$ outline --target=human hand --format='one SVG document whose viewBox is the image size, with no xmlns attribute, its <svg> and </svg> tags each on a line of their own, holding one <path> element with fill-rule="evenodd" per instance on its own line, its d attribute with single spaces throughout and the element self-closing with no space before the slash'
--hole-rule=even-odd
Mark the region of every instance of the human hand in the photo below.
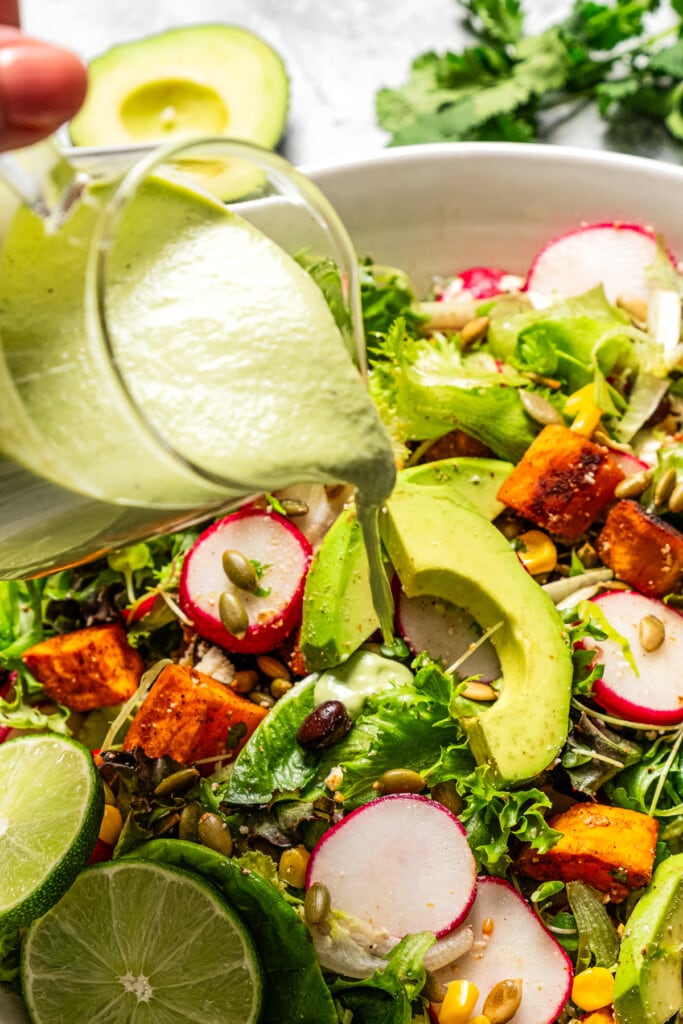
<svg viewBox="0 0 683 1024">
<path fill-rule="evenodd" d="M 0 0 L 0 150 L 18 148 L 36 142 L 52 133 L 78 110 L 85 96 L 87 81 L 86 70 L 79 58 L 71 52 L 24 35 L 19 29 L 18 0 Z"/>
</svg>

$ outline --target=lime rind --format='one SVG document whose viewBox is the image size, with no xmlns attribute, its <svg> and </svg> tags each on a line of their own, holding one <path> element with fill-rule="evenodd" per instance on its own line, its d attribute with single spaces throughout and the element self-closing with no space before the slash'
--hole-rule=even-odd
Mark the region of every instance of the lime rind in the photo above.
<svg viewBox="0 0 683 1024">
<path fill-rule="evenodd" d="M 261 1008 L 261 969 L 249 933 L 232 909 L 209 883 L 180 869 L 127 858 L 116 862 L 94 865 L 83 871 L 57 905 L 29 927 L 22 951 L 22 982 L 25 1001 L 33 1024 L 161 1024 L 256 1024 Z"/>
<path fill-rule="evenodd" d="M 97 839 L 103 812 L 103 788 L 90 751 L 75 741 L 55 734 L 46 733 L 18 737 L 0 745 L 0 773 L 3 783 L 0 793 L 0 931 L 7 933 L 23 927 L 54 904 L 85 865 Z"/>
</svg>

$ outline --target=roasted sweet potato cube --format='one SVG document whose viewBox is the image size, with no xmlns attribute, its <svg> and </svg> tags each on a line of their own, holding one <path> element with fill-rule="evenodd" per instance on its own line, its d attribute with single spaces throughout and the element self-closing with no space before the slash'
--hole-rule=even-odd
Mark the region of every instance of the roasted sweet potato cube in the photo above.
<svg viewBox="0 0 683 1024">
<path fill-rule="evenodd" d="M 535 439 L 513 471 L 499 489 L 498 499 L 532 522 L 559 538 L 570 542 L 577 539 L 598 517 L 605 507 L 613 500 L 615 487 L 623 479 L 624 473 L 610 456 L 607 448 L 597 445 L 578 433 L 557 423 L 545 427 Z"/>
<path fill-rule="evenodd" d="M 27 649 L 22 656 L 24 663 L 43 687 L 47 696 L 56 702 L 76 711 L 82 712 L 123 703 L 135 693 L 144 668 L 142 658 L 128 642 L 124 629 L 117 623 L 86 628 L 46 639 Z"/>
<path fill-rule="evenodd" d="M 609 896 L 614 902 L 620 902 L 633 890 L 646 886 L 651 880 L 658 829 L 657 822 L 650 816 L 631 810 L 588 802 L 580 802 L 561 813 L 549 819 L 549 825 L 563 835 L 554 846 L 544 854 L 527 847 L 517 860 L 516 865 L 520 873 L 539 880 L 583 881 Z"/>
<path fill-rule="evenodd" d="M 135 716 L 123 744 L 125 750 L 140 746 L 149 757 L 169 755 L 182 764 L 190 764 L 204 759 L 225 755 L 226 759 L 234 757 L 268 711 L 235 693 L 230 687 L 195 669 L 173 664 L 163 669 Z"/>
<path fill-rule="evenodd" d="M 656 515 L 649 513 L 636 501 L 624 499 L 616 503 L 610 511 L 596 542 L 596 549 L 601 560 L 612 569 L 617 577 L 647 596 L 661 597 L 667 594 L 680 591 L 683 578 L 683 534 Z"/>
</svg>

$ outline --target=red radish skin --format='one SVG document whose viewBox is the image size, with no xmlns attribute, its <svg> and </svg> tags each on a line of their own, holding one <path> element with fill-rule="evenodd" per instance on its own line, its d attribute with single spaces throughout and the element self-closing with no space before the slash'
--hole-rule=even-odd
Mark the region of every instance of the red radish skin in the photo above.
<svg viewBox="0 0 683 1024">
<path fill-rule="evenodd" d="M 400 590 L 396 600 L 398 630 L 415 656 L 425 650 L 433 659 L 441 659 L 446 668 L 455 663 L 480 637 L 481 631 L 470 615 L 463 610 L 438 598 L 427 596 L 409 598 Z M 501 677 L 500 664 L 492 644 L 487 641 L 466 658 L 456 672 L 460 678 L 476 676 L 482 681 L 490 682 Z"/>
<path fill-rule="evenodd" d="M 460 272 L 453 282 L 446 287 L 443 298 L 447 299 L 468 291 L 475 300 L 485 300 L 508 292 L 521 290 L 524 285 L 524 279 L 498 267 L 472 267 Z"/>
<path fill-rule="evenodd" d="M 466 922 L 473 927 L 475 943 L 474 948 L 449 967 L 434 973 L 442 985 L 458 979 L 468 980 L 478 987 L 479 997 L 471 1016 L 482 1013 L 484 1001 L 494 985 L 504 979 L 522 979 L 522 998 L 520 1006 L 514 1016 L 514 1024 L 553 1024 L 570 997 L 573 973 L 571 960 L 520 894 L 505 880 L 494 877 L 481 877 L 478 882 L 476 899 Z M 493 927 L 489 937 L 487 928 L 491 922 Z"/>
<path fill-rule="evenodd" d="M 476 893 L 476 865 L 463 827 L 456 817 L 442 805 L 424 796 L 412 794 L 392 794 L 372 801 L 353 811 L 325 833 L 312 852 L 307 868 L 306 889 L 316 882 L 322 882 L 330 891 L 332 907 L 350 914 L 397 937 L 426 930 L 434 932 L 437 937 L 445 936 L 462 922 L 471 908 Z"/>
<path fill-rule="evenodd" d="M 7 677 L 3 684 L 0 687 L 0 698 L 7 699 L 8 696 L 16 680 L 16 670 L 8 673 Z M 1 743 L 10 738 L 14 732 L 13 728 L 10 726 L 0 726 L 0 743 Z"/>
<path fill-rule="evenodd" d="M 609 222 L 586 225 L 550 241 L 534 258 L 527 280 L 527 291 L 541 295 L 563 297 L 580 295 L 602 283 L 608 299 L 613 304 L 620 294 L 647 299 L 650 291 L 646 271 L 655 259 L 657 248 L 656 236 L 650 228 L 631 223 Z"/>
<path fill-rule="evenodd" d="M 126 624 L 130 624 L 139 621 L 151 611 L 157 599 L 162 600 L 157 592 L 153 592 L 143 597 L 134 604 L 124 609 L 123 614 Z"/>
<path fill-rule="evenodd" d="M 622 452 L 612 448 L 609 453 L 610 457 L 619 467 L 623 472 L 626 477 L 633 476 L 641 473 L 646 472 L 652 468 L 648 463 L 626 452 Z"/>
<path fill-rule="evenodd" d="M 312 555 L 311 544 L 288 519 L 270 511 L 247 508 L 228 516 L 214 524 L 201 534 L 185 558 L 179 586 L 180 605 L 201 636 L 233 653 L 263 653 L 271 650 L 293 631 L 300 621 L 305 580 Z M 221 556 L 227 549 L 233 549 L 266 567 L 260 583 L 266 595 L 260 596 L 235 588 L 224 573 Z M 250 624 L 244 636 L 239 638 L 228 632 L 220 620 L 218 606 L 220 594 L 227 591 L 239 595 L 247 610 Z"/>
<path fill-rule="evenodd" d="M 620 644 L 615 640 L 608 639 L 600 641 L 584 637 L 584 646 L 596 648 L 598 662 L 604 664 L 603 678 L 593 684 L 593 698 L 604 710 L 628 721 L 656 725 L 676 724 L 683 721 L 683 676 L 680 671 L 683 652 L 683 615 L 655 598 L 647 597 L 635 591 L 613 591 L 598 595 L 592 599 L 598 606 L 612 628 L 627 641 L 639 674 L 635 674 Z M 639 624 L 648 615 L 653 615 L 664 624 L 665 638 L 660 647 L 652 652 L 644 650 L 639 638 Z"/>
</svg>

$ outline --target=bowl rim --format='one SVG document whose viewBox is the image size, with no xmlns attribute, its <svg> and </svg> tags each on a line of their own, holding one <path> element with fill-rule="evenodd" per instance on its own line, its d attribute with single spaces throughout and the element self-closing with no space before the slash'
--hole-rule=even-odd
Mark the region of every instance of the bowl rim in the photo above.
<svg viewBox="0 0 683 1024">
<path fill-rule="evenodd" d="M 301 164 L 298 169 L 319 184 L 340 173 L 366 171 L 381 167 L 446 160 L 477 160 L 483 158 L 510 159 L 537 165 L 542 162 L 554 165 L 576 164 L 603 170 L 610 168 L 616 171 L 625 170 L 670 178 L 683 184 L 683 168 L 673 163 L 646 156 L 572 146 L 543 143 L 474 142 L 443 142 L 414 144 L 398 147 L 390 147 L 331 161 L 318 160 Z"/>
</svg>

